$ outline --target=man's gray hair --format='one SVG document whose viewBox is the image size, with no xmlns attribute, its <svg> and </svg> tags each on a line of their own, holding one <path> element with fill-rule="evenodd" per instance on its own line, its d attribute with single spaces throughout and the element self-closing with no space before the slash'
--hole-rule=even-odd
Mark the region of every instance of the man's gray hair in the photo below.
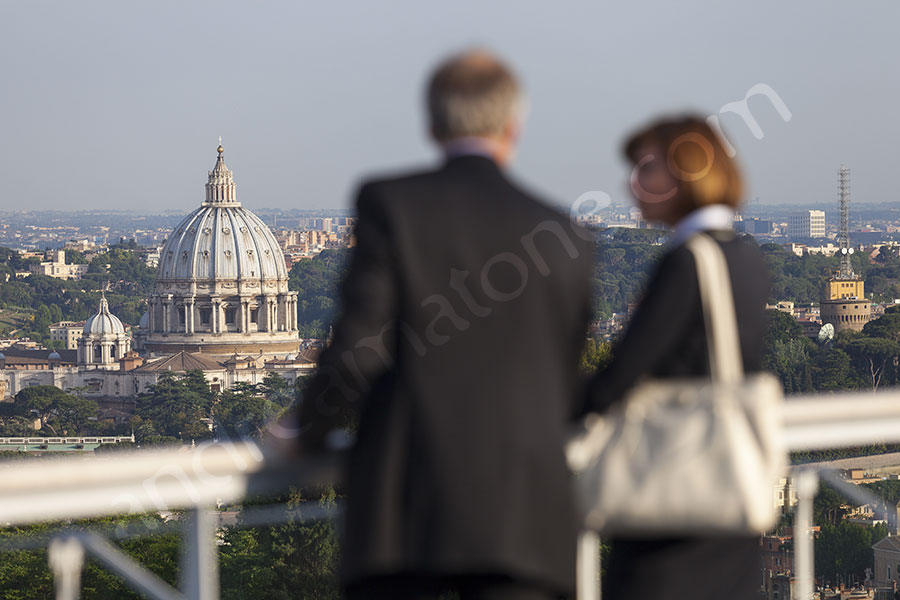
<svg viewBox="0 0 900 600">
<path fill-rule="evenodd" d="M 498 58 L 483 50 L 472 50 L 452 57 L 438 66 L 429 83 L 427 97 L 432 133 L 436 140 L 443 142 L 462 137 L 475 136 L 490 136 L 500 134 L 511 119 L 516 116 L 521 107 L 521 91 L 514 75 Z"/>
</svg>

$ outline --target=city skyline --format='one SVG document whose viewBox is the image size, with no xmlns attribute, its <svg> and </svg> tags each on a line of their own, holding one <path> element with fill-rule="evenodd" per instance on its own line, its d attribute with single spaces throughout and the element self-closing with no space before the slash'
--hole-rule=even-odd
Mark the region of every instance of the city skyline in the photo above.
<svg viewBox="0 0 900 600">
<path fill-rule="evenodd" d="M 835 204 L 835 169 L 844 162 L 854 170 L 853 202 L 897 201 L 890 178 L 893 140 L 900 136 L 900 122 L 890 119 L 900 80 L 891 62 L 899 45 L 892 29 L 900 8 L 889 1 L 829 7 L 807 1 L 785 6 L 772 1 L 736 6 L 694 1 L 671 7 L 603 7 L 581 2 L 566 9 L 466 2 L 427 8 L 405 0 L 389 7 L 222 3 L 139 7 L 102 2 L 84 6 L 8 3 L 0 8 L 0 43 L 9 89 L 0 100 L 6 144 L 0 145 L 0 211 L 22 207 L 71 210 L 149 207 L 180 211 L 193 206 L 202 192 L 202 174 L 221 134 L 227 159 L 239 172 L 240 199 L 249 206 L 286 209 L 347 208 L 360 177 L 434 163 L 438 156 L 427 140 L 421 100 L 424 78 L 440 56 L 473 44 L 492 48 L 511 60 L 524 81 L 531 107 L 514 173 L 557 204 L 570 204 L 585 191 L 602 190 L 620 202 L 628 201 L 618 146 L 625 133 L 657 114 L 690 108 L 719 118 L 747 174 L 747 198 L 763 204 Z M 740 101 L 759 83 L 771 89 L 790 111 L 788 121 L 764 95 L 751 98 L 748 106 L 759 125 L 756 138 L 749 120 L 722 108 Z"/>
</svg>

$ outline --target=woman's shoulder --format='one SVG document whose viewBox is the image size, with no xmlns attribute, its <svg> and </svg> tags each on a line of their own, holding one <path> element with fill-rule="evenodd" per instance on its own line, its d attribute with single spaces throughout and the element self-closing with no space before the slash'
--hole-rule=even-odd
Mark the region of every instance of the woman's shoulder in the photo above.
<svg viewBox="0 0 900 600">
<path fill-rule="evenodd" d="M 730 231 L 707 231 L 703 233 L 709 236 L 717 242 L 728 260 L 738 260 L 754 262 L 764 264 L 762 254 L 758 246 L 752 238 L 748 240 L 745 236 L 738 235 Z M 692 255 L 686 244 L 682 244 L 668 253 L 674 261 L 681 261 L 689 259 Z"/>
<path fill-rule="evenodd" d="M 747 274 L 761 275 L 765 274 L 765 263 L 761 252 L 756 244 L 730 232 L 704 232 L 719 243 L 730 269 L 740 271 Z M 693 254 L 685 242 L 668 250 L 661 258 L 658 264 L 657 275 L 677 275 L 683 277 L 692 276 L 696 277 L 696 264 Z"/>
</svg>

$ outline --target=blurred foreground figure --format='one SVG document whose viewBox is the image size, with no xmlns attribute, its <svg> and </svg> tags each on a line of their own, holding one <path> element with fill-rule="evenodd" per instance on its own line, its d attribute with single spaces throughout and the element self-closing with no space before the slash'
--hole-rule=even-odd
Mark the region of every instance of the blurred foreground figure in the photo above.
<svg viewBox="0 0 900 600">
<path fill-rule="evenodd" d="M 644 218 L 674 227 L 669 248 L 656 267 L 638 307 L 607 369 L 593 377 L 587 409 L 602 412 L 625 397 L 626 392 L 643 377 L 659 379 L 710 375 L 710 367 L 694 256 L 683 243 L 698 232 L 707 232 L 722 248 L 730 273 L 745 373 L 760 371 L 765 327 L 764 308 L 769 289 L 763 261 L 757 247 L 738 238 L 733 231 L 734 212 L 741 200 L 742 184 L 738 168 L 725 152 L 717 136 L 700 117 L 658 121 L 630 138 L 624 152 L 633 165 L 631 188 Z M 603 600 L 751 600 L 758 597 L 760 557 L 758 536 L 706 538 L 701 530 L 693 537 L 681 539 L 614 539 L 604 581 Z"/>
<path fill-rule="evenodd" d="M 427 93 L 432 135 L 446 157 L 440 168 L 365 183 L 357 195 L 357 241 L 342 288 L 342 308 L 330 347 L 322 353 L 319 369 L 304 391 L 301 409 L 301 440 L 307 451 L 326 451 L 351 418 L 359 424 L 347 466 L 348 501 L 341 577 L 350 598 L 436 598 L 441 591 L 456 590 L 463 600 L 482 598 L 557 598 L 573 593 L 577 526 L 563 450 L 567 419 L 575 401 L 577 367 L 589 316 L 589 281 L 592 257 L 588 234 L 509 179 L 503 169 L 512 159 L 521 123 L 521 91 L 512 73 L 491 54 L 472 51 L 448 60 L 433 74 Z"/>
</svg>

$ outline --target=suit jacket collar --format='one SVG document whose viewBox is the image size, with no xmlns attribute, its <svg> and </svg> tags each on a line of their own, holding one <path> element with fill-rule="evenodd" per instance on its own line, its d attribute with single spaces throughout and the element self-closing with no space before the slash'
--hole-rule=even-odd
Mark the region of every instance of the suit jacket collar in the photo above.
<svg viewBox="0 0 900 600">
<path fill-rule="evenodd" d="M 447 157 L 444 165 L 446 169 L 453 170 L 471 170 L 485 172 L 503 173 L 501 167 L 491 158 L 487 156 L 478 154 L 461 154 L 463 155 L 449 156 Z"/>
</svg>

